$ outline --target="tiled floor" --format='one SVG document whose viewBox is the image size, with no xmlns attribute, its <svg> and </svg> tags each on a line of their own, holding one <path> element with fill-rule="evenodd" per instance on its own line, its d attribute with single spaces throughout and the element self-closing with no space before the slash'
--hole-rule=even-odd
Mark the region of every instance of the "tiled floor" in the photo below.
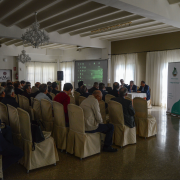
<svg viewBox="0 0 180 180">
<path fill-rule="evenodd" d="M 28 174 L 23 166 L 16 164 L 14 165 L 4 172 L 4 178 L 8 180 L 9 179 L 144 179 L 180 179 L 180 118 L 168 116 L 166 114 L 166 110 L 158 107 L 152 107 L 154 108 L 148 112 L 155 116 L 157 121 L 158 133 L 156 137 L 152 137 L 147 139 L 141 138 L 137 136 L 137 144 L 127 146 L 122 149 L 118 147 L 118 153 L 103 153 L 81 160 L 72 155 L 59 152 L 59 156 L 60 160 L 56 166 L 50 166 L 33 170 Z"/>
</svg>

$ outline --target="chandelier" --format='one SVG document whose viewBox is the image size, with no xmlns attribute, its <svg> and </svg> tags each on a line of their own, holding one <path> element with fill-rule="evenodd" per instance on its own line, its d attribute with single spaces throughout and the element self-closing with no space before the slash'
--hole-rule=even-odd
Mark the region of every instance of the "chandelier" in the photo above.
<svg viewBox="0 0 180 180">
<path fill-rule="evenodd" d="M 31 61 L 31 59 L 27 53 L 26 55 L 26 51 L 23 49 L 21 54 L 19 55 L 18 53 L 18 59 L 17 57 L 18 61 L 19 61 L 23 63 L 23 64 L 27 62 Z"/>
<path fill-rule="evenodd" d="M 24 43 L 31 44 L 34 48 L 38 48 L 40 46 L 38 45 L 43 45 L 47 44 L 49 40 L 49 36 L 45 34 L 44 30 L 41 30 L 39 29 L 40 25 L 37 21 L 37 12 L 35 12 L 35 21 L 31 26 L 31 27 L 27 29 L 25 33 L 21 37 Z"/>
</svg>

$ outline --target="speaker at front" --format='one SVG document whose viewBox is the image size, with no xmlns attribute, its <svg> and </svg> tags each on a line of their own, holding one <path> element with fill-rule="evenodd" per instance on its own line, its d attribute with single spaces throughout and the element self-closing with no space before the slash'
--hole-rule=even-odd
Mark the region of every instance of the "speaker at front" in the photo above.
<svg viewBox="0 0 180 180">
<path fill-rule="evenodd" d="M 57 71 L 57 80 L 59 81 L 63 81 L 63 71 Z"/>
</svg>

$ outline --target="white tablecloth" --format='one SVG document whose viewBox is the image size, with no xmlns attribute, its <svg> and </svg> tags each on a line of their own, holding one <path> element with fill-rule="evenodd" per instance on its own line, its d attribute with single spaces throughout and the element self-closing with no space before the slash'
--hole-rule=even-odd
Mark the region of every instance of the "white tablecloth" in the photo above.
<svg viewBox="0 0 180 180">
<path fill-rule="evenodd" d="M 133 100 L 135 97 L 146 98 L 146 93 L 128 93 L 127 96 L 128 97 Z"/>
</svg>

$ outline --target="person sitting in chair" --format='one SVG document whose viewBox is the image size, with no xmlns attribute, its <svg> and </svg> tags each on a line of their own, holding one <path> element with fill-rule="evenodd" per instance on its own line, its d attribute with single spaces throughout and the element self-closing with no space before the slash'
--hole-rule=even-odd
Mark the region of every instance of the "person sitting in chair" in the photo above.
<svg viewBox="0 0 180 180">
<path fill-rule="evenodd" d="M 88 92 L 92 94 L 95 90 L 99 90 L 99 83 L 98 82 L 94 82 L 94 84 L 92 88 L 91 89 L 90 88 Z"/>
<path fill-rule="evenodd" d="M 21 89 L 21 85 L 19 81 L 15 81 L 17 82 L 14 82 L 14 91 L 16 95 L 20 94 L 21 96 L 23 92 Z"/>
<path fill-rule="evenodd" d="M 4 87 L 0 86 L 0 103 L 5 96 L 5 94 L 4 89 L 5 91 Z"/>
<path fill-rule="evenodd" d="M 58 92 L 58 87 L 56 82 L 53 82 L 52 85 L 52 93 L 56 95 L 59 93 L 61 92 L 59 90 Z"/>
<path fill-rule="evenodd" d="M 134 118 L 135 112 L 132 106 L 132 102 L 129 100 L 125 99 L 126 95 L 127 97 L 127 92 L 128 92 L 126 88 L 124 87 L 122 87 L 119 91 L 119 97 L 111 99 L 112 100 L 117 102 L 121 104 L 123 109 L 124 119 L 124 124 L 129 127 L 131 128 L 135 127 L 135 122 Z"/>
<path fill-rule="evenodd" d="M 129 90 L 127 91 L 131 93 L 132 92 L 137 92 L 137 87 L 138 86 L 134 85 L 134 81 L 130 81 L 130 84 L 127 89 Z"/>
<path fill-rule="evenodd" d="M 113 85 L 113 90 L 109 93 L 112 95 L 116 97 L 118 97 L 119 85 L 119 83 L 118 82 L 114 82 Z"/>
<path fill-rule="evenodd" d="M 124 79 L 121 79 L 120 82 L 121 83 L 120 88 L 124 87 L 128 88 L 128 84 L 126 84 L 124 83 Z"/>
<path fill-rule="evenodd" d="M 98 102 L 102 100 L 102 94 L 100 90 L 97 90 L 92 93 L 94 94 L 89 96 L 89 97 L 82 101 L 81 105 L 79 106 L 83 109 L 84 115 L 85 129 L 86 133 L 94 133 L 98 132 L 106 134 L 106 137 L 104 143 L 103 151 L 108 152 L 115 152 L 118 150 L 111 147 L 112 143 L 112 139 L 114 131 L 114 125 L 112 124 L 103 124 L 103 122 L 102 117 L 100 111 L 99 104 Z"/>
<path fill-rule="evenodd" d="M 52 96 L 49 94 L 53 91 L 52 90 L 51 86 L 48 86 L 48 93 L 46 94 L 52 101 Z"/>
<path fill-rule="evenodd" d="M 81 96 L 86 97 L 86 98 L 90 95 L 91 95 L 88 91 L 87 87 L 84 85 L 82 87 L 81 85 L 80 92 Z"/>
<path fill-rule="evenodd" d="M 23 89 L 26 84 L 26 82 L 22 80 L 20 83 L 21 85 L 21 89 Z"/>
<path fill-rule="evenodd" d="M 109 93 L 106 91 L 105 84 L 103 83 L 99 83 L 99 89 L 102 93 L 102 100 L 105 101 L 105 96 Z"/>
<path fill-rule="evenodd" d="M 80 94 L 81 92 L 81 88 L 84 84 L 83 81 L 79 81 L 78 83 L 78 87 L 75 91 L 79 92 Z"/>
<path fill-rule="evenodd" d="M 39 88 L 41 84 L 40 82 L 36 82 L 35 85 L 34 87 L 33 85 L 31 92 L 33 93 L 37 93 L 35 92 L 39 91 Z M 27 83 L 26 84 L 27 86 Z"/>
</svg>

